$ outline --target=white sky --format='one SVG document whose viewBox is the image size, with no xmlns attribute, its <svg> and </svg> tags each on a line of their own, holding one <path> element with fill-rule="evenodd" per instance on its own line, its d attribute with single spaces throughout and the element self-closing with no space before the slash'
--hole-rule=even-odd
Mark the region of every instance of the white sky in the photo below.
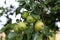
<svg viewBox="0 0 60 40">
<path fill-rule="evenodd" d="M 6 0 L 6 5 L 5 2 L 4 4 L 5 0 L 0 0 L 0 7 L 4 7 L 4 8 L 8 7 L 9 9 L 10 5 L 13 5 L 15 9 L 16 8 L 20 5 L 19 4 L 18 2 L 15 1 L 17 0 Z M 2 26 L 3 28 L 5 24 L 3 23 L 6 23 L 8 19 L 6 18 L 4 17 L 6 16 L 2 16 L 1 18 L 0 16 L 0 20 L 2 20 L 2 22 L 0 22 L 0 28 L 1 30 Z M 16 16 L 16 19 L 15 18 L 15 17 L 14 17 L 10 15 L 9 14 L 10 18 L 15 19 L 15 20 L 12 20 L 12 23 L 15 23 L 17 18 L 18 20 L 20 15 L 21 16 L 21 14 L 16 15 L 18 16 L 14 15 Z M 59 21 L 55 23 L 59 28 L 60 26 L 60 22 Z M 22 10 L 24 9 L 26 12 L 26 9 L 22 8 L 20 11 L 20 12 L 24 12 Z M 2 11 L 3 10 L 0 10 L 0 14 Z M 48 12 L 50 12 L 49 9 Z M 20 18 L 21 18 L 22 17 L 20 17 Z M 3 24 L 4 24 L 4 25 L 3 25 Z"/>
<path fill-rule="evenodd" d="M 17 2 L 14 0 L 6 0 L 6 5 L 5 2 L 4 4 L 5 0 L 0 0 L 0 7 L 7 8 L 11 7 L 10 6 L 10 5 L 14 6 L 15 10 L 18 6 L 19 8 L 19 2 Z M 6 17 L 6 13 L 5 15 L 3 14 L 0 18 L 0 30 L 3 26 L 4 28 L 5 23 L 6 24 L 8 20 Z M 13 15 L 11 15 L 13 16 L 9 15 L 10 18 L 12 18 L 12 23 L 15 23 L 16 19 L 19 18 L 19 16 L 22 16 L 20 14 L 16 16 L 17 15 Z M 1 8 L 0 10 L 0 14 L 2 12 Z M 15 16 L 17 17 L 15 19 Z M 13 9 L 13 11 L 14 11 L 14 10 Z M 14 19 L 14 20 L 13 21 L 13 19 Z"/>
</svg>

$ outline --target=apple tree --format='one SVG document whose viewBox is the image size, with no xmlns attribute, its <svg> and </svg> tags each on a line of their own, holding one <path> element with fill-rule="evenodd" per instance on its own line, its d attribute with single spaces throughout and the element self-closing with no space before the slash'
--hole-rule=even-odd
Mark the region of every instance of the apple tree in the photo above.
<svg viewBox="0 0 60 40">
<path fill-rule="evenodd" d="M 60 21 L 60 0 L 17 0 L 16 3 L 17 3 L 16 6 L 13 2 L 9 7 L 0 7 L 0 10 L 4 10 L 0 13 L 0 21 L 1 27 L 3 24 L 3 26 L 0 31 L 1 35 L 0 39 L 5 40 L 49 40 L 49 35 L 50 37 L 55 34 L 58 29 L 59 31 L 59 28 L 56 24 L 56 22 Z M 7 4 L 6 0 L 5 2 L 5 6 Z"/>
</svg>

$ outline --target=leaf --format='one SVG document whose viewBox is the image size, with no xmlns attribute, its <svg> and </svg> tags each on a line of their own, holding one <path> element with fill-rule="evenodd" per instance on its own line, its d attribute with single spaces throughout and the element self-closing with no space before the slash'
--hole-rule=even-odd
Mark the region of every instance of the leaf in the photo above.
<svg viewBox="0 0 60 40">
<path fill-rule="evenodd" d="M 31 14 L 37 21 L 38 19 L 39 21 L 40 17 L 39 15 Z"/>
<path fill-rule="evenodd" d="M 8 34 L 8 38 L 12 38 L 18 35 L 15 34 L 17 33 L 12 32 Z"/>
<path fill-rule="evenodd" d="M 47 26 L 45 26 L 44 29 L 44 31 L 43 31 L 46 36 L 48 36 L 50 31 L 49 27 Z"/>
<path fill-rule="evenodd" d="M 8 39 L 17 39 L 15 37 L 19 36 L 18 35 L 17 33 L 13 32 L 12 32 L 8 34 Z"/>
<path fill-rule="evenodd" d="M 30 10 L 30 4 L 25 4 L 24 7 L 25 9 Z"/>
<path fill-rule="evenodd" d="M 46 8 L 46 4 L 42 3 L 41 2 L 41 6 L 44 8 Z"/>
<path fill-rule="evenodd" d="M 2 10 L 2 12 L 0 12 L 0 17 L 3 13 L 4 11 L 5 13 L 5 9 L 2 7 L 1 6 L 0 11 Z"/>
<path fill-rule="evenodd" d="M 7 35 L 10 31 L 11 30 L 14 28 L 15 24 L 12 24 L 8 23 L 8 24 L 4 26 L 1 30 L 1 31 L 6 33 Z"/>
<path fill-rule="evenodd" d="M 40 34 L 37 39 L 38 40 L 42 40 L 42 35 Z"/>
<path fill-rule="evenodd" d="M 19 14 L 20 12 L 21 6 L 20 6 L 15 10 L 16 14 Z"/>
</svg>

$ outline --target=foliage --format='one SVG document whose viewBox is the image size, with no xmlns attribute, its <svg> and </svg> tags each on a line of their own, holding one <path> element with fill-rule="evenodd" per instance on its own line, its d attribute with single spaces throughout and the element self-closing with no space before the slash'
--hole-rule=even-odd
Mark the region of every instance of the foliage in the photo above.
<svg viewBox="0 0 60 40">
<path fill-rule="evenodd" d="M 20 17 L 25 20 L 22 21 L 22 20 L 20 20 L 19 19 L 17 20 L 18 22 L 14 24 L 11 23 L 11 19 L 7 16 L 7 18 L 9 19 L 8 22 L 1 30 L 1 32 L 5 32 L 7 36 L 6 36 L 6 40 L 41 40 L 44 39 L 42 38 L 44 34 L 48 38 L 49 36 L 52 36 L 52 34 L 56 32 L 56 30 L 58 30 L 58 27 L 55 25 L 55 22 L 60 21 L 60 0 L 45 0 L 44 2 L 43 0 L 38 0 L 38 1 L 37 0 L 19 0 L 18 2 L 22 5 L 19 5 L 19 7 L 14 12 L 16 12 L 16 15 L 19 14 L 23 15 Z M 19 22 L 25 22 L 26 25 L 26 30 L 24 30 L 22 31 L 22 30 L 19 30 L 18 32 L 15 32 L 14 28 L 16 27 L 17 28 L 17 26 L 16 25 L 18 25 Z M 44 25 L 44 29 L 41 30 L 39 31 L 35 31 L 36 29 L 35 28 L 36 25 L 35 25 L 36 22 L 39 21 L 43 22 Z M 20 12 L 21 8 L 25 8 L 27 11 L 24 11 L 23 13 Z M 24 12 L 28 12 L 28 14 L 24 13 Z M 6 13 L 9 11 L 6 8 L 7 12 Z M 11 31 L 10 30 L 14 30 L 14 32 Z M 30 18 L 27 17 L 31 16 Z M 23 28 L 20 28 L 20 29 L 23 29 Z M 58 20 L 55 19 L 57 18 Z M 42 24 L 41 26 L 43 26 Z M 20 24 L 23 25 L 23 24 Z M 26 17 L 24 18 L 24 17 Z M 18 20 L 19 20 L 19 21 Z"/>
</svg>

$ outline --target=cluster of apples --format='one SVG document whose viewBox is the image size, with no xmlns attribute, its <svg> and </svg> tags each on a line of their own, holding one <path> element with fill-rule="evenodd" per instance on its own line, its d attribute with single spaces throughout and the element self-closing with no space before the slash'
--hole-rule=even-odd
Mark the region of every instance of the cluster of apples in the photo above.
<svg viewBox="0 0 60 40">
<path fill-rule="evenodd" d="M 27 21 L 25 22 L 20 22 L 14 27 L 14 31 L 15 31 L 19 32 L 17 31 L 22 30 L 23 31 L 27 29 L 27 27 L 26 22 L 29 23 L 34 23 L 34 27 L 35 31 L 40 31 L 44 29 L 44 23 L 43 22 L 39 20 L 35 20 L 35 18 L 28 13 L 30 12 L 25 11 L 24 13 L 23 11 L 22 18 L 26 20 Z"/>
</svg>

